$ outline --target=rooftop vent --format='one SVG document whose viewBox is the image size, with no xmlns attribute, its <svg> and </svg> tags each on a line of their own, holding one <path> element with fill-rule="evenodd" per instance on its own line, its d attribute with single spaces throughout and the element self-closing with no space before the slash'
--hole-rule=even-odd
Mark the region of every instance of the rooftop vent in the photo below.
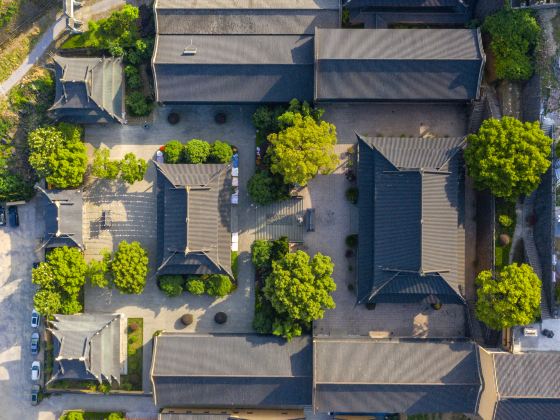
<svg viewBox="0 0 560 420">
<path fill-rule="evenodd" d="M 184 52 L 183 50 L 183 55 L 187 55 L 191 56 L 196 54 L 197 52 L 197 48 L 193 45 L 192 38 L 191 41 L 189 45 L 185 47 Z"/>
</svg>

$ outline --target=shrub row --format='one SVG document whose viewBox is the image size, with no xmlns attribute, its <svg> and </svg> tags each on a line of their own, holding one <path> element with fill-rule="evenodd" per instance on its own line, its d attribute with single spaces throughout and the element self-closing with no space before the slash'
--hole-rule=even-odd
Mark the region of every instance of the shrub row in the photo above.
<svg viewBox="0 0 560 420">
<path fill-rule="evenodd" d="M 167 296 L 171 297 L 180 296 L 184 290 L 194 295 L 201 295 L 206 293 L 210 296 L 219 297 L 224 297 L 233 291 L 234 286 L 229 276 L 225 275 L 214 274 L 208 276 L 190 277 L 186 280 L 181 275 L 166 275 L 159 277 L 159 287 Z"/>
<path fill-rule="evenodd" d="M 177 140 L 170 140 L 164 147 L 164 159 L 166 163 L 186 163 L 197 164 L 210 162 L 215 163 L 227 163 L 231 161 L 233 154 L 232 147 L 227 143 L 217 140 L 212 144 L 200 139 L 193 139 L 184 144 Z"/>
</svg>

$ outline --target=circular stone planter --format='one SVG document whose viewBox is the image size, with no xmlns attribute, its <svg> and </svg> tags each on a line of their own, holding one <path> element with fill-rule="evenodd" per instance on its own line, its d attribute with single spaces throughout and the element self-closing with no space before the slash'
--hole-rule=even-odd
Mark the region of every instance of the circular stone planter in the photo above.
<svg viewBox="0 0 560 420">
<path fill-rule="evenodd" d="M 172 125 L 173 125 L 177 124 L 180 120 L 180 118 L 179 114 L 175 112 L 171 112 L 167 117 L 168 123 Z"/>
<path fill-rule="evenodd" d="M 191 314 L 184 314 L 181 318 L 181 322 L 186 326 L 188 326 L 192 324 L 193 322 L 193 315 Z"/>
<path fill-rule="evenodd" d="M 376 303 L 366 303 L 366 305 L 365 305 L 367 310 L 375 310 L 376 306 Z"/>
<path fill-rule="evenodd" d="M 499 241 L 502 246 L 506 246 L 510 244 L 511 240 L 510 236 L 507 234 L 500 234 L 499 237 Z"/>
<path fill-rule="evenodd" d="M 227 117 L 225 113 L 223 112 L 219 112 L 215 114 L 214 119 L 217 125 L 218 124 L 225 124 L 227 120 Z"/>
<path fill-rule="evenodd" d="M 432 309 L 437 310 L 435 311 L 439 311 L 442 307 L 442 304 L 440 303 L 434 303 L 432 304 L 431 305 Z"/>
<path fill-rule="evenodd" d="M 227 319 L 227 314 L 223 312 L 217 312 L 214 317 L 214 321 L 218 324 L 222 324 L 226 323 Z"/>
</svg>

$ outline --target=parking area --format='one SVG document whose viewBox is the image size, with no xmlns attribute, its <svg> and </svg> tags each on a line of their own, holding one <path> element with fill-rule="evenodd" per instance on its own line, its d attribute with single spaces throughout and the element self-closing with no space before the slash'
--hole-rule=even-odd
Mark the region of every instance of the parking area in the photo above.
<svg viewBox="0 0 560 420">
<path fill-rule="evenodd" d="M 153 159 L 159 146 L 174 138 L 184 142 L 196 137 L 211 142 L 219 139 L 235 145 L 239 151 L 239 203 L 236 208 L 237 218 L 234 229 L 239 232 L 239 274 L 237 291 L 222 299 L 214 299 L 207 296 L 195 296 L 185 293 L 181 297 L 169 298 L 157 288 L 155 272 L 157 238 L 156 231 L 156 200 L 154 188 L 155 167 L 151 164 L 144 180 L 128 187 L 119 182 L 97 180 L 89 184 L 84 193 L 85 203 L 83 232 L 87 258 L 97 258 L 103 249 L 115 249 L 121 240 L 140 241 L 148 251 L 150 259 L 150 270 L 146 287 L 142 295 L 122 295 L 118 291 L 86 287 L 85 296 L 85 310 L 89 312 L 119 312 L 131 317 L 144 317 L 144 353 L 143 380 L 145 392 L 150 392 L 149 368 L 151 361 L 151 340 L 154 332 L 159 330 L 193 332 L 233 332 L 237 333 L 253 331 L 251 327 L 254 309 L 253 272 L 249 254 L 250 246 L 254 239 L 255 208 L 251 206 L 246 189 L 247 181 L 254 171 L 254 129 L 251 122 L 254 107 L 231 106 L 227 107 L 198 106 L 193 107 L 186 106 L 171 108 L 158 108 L 148 127 L 141 125 L 119 126 L 115 125 L 87 127 L 85 136 L 90 150 L 101 145 L 111 148 L 111 158 L 120 158 L 130 151 L 147 160 Z M 111 229 L 102 229 L 100 220 L 103 210 L 111 210 L 112 223 Z M 216 312 L 226 312 L 229 321 L 222 325 L 216 324 L 213 319 Z M 187 312 L 194 316 L 194 322 L 187 328 L 181 323 L 180 317 Z M 172 125 L 167 122 L 167 114 L 172 111 L 180 114 L 179 123 Z M 214 115 L 218 112 L 226 113 L 226 122 L 218 125 L 214 120 Z"/>
</svg>

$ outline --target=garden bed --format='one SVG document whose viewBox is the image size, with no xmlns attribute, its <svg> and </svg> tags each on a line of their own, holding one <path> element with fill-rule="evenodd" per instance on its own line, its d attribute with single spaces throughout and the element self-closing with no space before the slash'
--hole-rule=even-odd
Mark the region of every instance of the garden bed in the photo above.
<svg viewBox="0 0 560 420">
<path fill-rule="evenodd" d="M 495 234 L 494 238 L 495 242 L 495 270 L 500 271 L 505 266 L 509 264 L 509 258 L 516 222 L 515 203 L 508 202 L 501 199 L 495 198 L 495 204 L 496 208 L 495 213 Z"/>
<path fill-rule="evenodd" d="M 121 384 L 119 388 L 122 390 L 141 391 L 142 389 L 143 352 L 143 318 L 128 318 L 127 337 L 127 375 L 121 375 Z"/>
<path fill-rule="evenodd" d="M 59 420 L 75 419 L 84 420 L 125 420 L 125 412 L 97 412 L 78 410 L 72 410 L 70 411 L 65 411 L 61 416 Z"/>
</svg>

